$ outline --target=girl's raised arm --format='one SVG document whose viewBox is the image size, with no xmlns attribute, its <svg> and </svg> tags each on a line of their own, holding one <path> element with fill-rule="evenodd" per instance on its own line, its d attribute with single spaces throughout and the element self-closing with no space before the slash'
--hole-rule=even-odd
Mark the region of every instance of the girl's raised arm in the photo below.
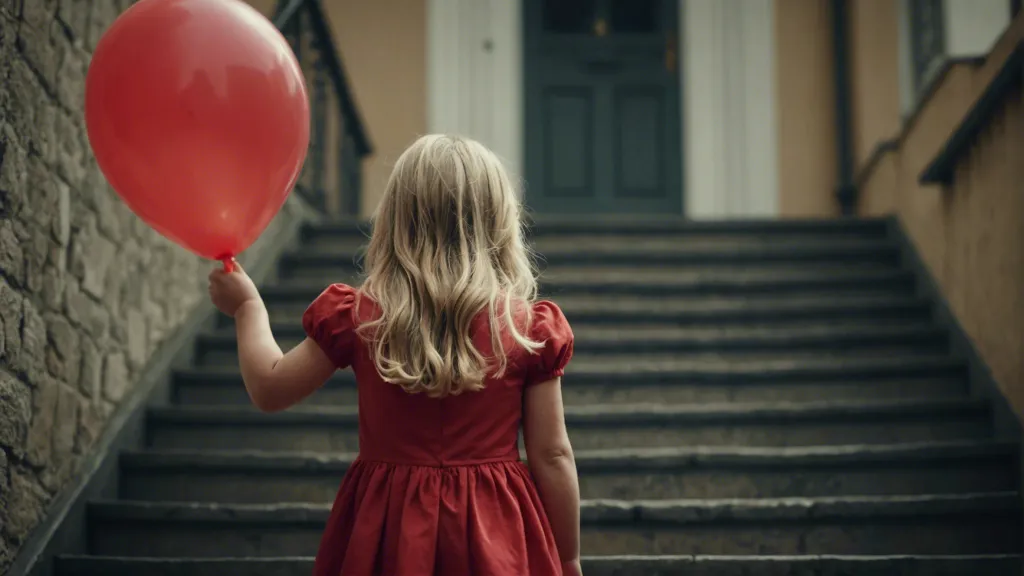
<svg viewBox="0 0 1024 576">
<path fill-rule="evenodd" d="M 210 273 L 210 295 L 215 305 L 224 313 L 235 318 L 240 369 L 249 396 L 255 406 L 263 412 L 273 412 L 287 409 L 307 397 L 324 384 L 337 368 L 317 343 L 308 338 L 284 355 L 272 334 L 268 313 L 256 287 L 241 267 L 236 264 L 234 271 L 228 272 L 218 269 Z"/>
</svg>

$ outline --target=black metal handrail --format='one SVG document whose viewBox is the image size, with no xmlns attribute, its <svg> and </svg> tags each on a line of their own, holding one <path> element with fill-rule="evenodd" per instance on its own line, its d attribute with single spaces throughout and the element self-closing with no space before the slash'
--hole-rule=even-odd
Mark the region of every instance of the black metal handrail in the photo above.
<svg viewBox="0 0 1024 576">
<path fill-rule="evenodd" d="M 354 216 L 360 214 L 361 160 L 372 152 L 372 147 L 348 83 L 345 71 L 322 7 L 319 0 L 280 0 L 273 21 L 290 44 L 305 77 L 310 101 L 311 124 L 309 152 L 296 189 L 308 202 L 328 216 Z"/>
</svg>

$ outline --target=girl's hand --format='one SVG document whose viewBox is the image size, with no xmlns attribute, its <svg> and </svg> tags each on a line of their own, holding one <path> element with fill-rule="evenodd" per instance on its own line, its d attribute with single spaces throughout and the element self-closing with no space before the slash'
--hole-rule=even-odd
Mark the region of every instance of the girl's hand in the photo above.
<svg viewBox="0 0 1024 576">
<path fill-rule="evenodd" d="M 260 302 L 261 298 L 256 286 L 236 260 L 233 271 L 229 273 L 220 268 L 214 269 L 209 276 L 209 291 L 212 302 L 223 314 L 234 317 L 242 305 L 250 301 Z"/>
</svg>

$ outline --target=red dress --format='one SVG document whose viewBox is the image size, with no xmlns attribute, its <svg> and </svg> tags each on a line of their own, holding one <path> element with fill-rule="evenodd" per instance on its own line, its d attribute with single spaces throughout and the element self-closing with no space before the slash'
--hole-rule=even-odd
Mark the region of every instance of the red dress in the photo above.
<svg viewBox="0 0 1024 576">
<path fill-rule="evenodd" d="M 306 310 L 302 322 L 307 335 L 318 343 L 339 369 L 353 368 L 358 384 L 360 454 L 344 477 L 322 538 L 314 568 L 314 576 L 424 576 L 560 576 L 560 561 L 551 529 L 531 475 L 519 458 L 518 441 L 524 387 L 560 376 L 573 353 L 573 333 L 559 308 L 551 302 L 537 302 L 529 334 L 545 346 L 532 354 L 509 340 L 505 347 L 509 365 L 501 378 L 487 380 L 485 389 L 440 399 L 409 393 L 380 379 L 367 347 L 354 330 L 379 312 L 374 303 L 351 287 L 336 283 L 325 290 Z M 488 358 L 492 350 L 487 315 L 482 312 L 474 322 L 473 337 L 477 349 Z"/>
</svg>

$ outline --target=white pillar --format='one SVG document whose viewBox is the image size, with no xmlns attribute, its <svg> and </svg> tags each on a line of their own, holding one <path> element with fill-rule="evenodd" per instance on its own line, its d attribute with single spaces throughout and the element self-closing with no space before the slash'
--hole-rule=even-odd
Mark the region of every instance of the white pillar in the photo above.
<svg viewBox="0 0 1024 576">
<path fill-rule="evenodd" d="M 682 57 L 681 92 L 683 100 L 682 126 L 683 156 L 681 160 L 687 216 L 694 218 L 769 217 L 778 213 L 778 179 L 773 0 L 680 0 L 679 40 Z M 455 132 L 478 139 L 496 151 L 518 175 L 521 171 L 524 119 L 522 0 L 428 0 L 427 67 L 428 97 L 428 129 L 432 132 Z"/>
<path fill-rule="evenodd" d="M 778 171 L 773 0 L 681 0 L 681 50 L 684 55 L 683 94 L 684 174 L 687 216 L 696 219 L 773 217 L 778 211 Z"/>
<path fill-rule="evenodd" d="M 522 71 L 521 7 L 519 0 L 428 0 L 427 45 L 428 127 L 429 132 L 447 132 L 461 134 L 481 141 L 504 159 L 511 170 L 518 173 L 521 165 L 522 109 L 523 88 Z"/>
<path fill-rule="evenodd" d="M 946 31 L 946 54 L 951 57 L 967 57 L 987 54 L 995 42 L 1010 23 L 1010 6 L 1008 0 L 945 0 L 944 22 Z"/>
</svg>

